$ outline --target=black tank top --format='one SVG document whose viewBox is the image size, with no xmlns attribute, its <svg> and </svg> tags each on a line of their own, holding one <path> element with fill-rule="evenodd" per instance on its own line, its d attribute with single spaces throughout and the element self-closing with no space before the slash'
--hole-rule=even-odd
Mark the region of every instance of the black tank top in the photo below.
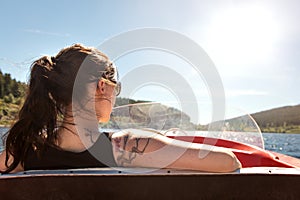
<svg viewBox="0 0 300 200">
<path fill-rule="evenodd" d="M 117 166 L 114 159 L 112 151 L 112 147 L 111 142 L 109 138 L 108 133 L 105 133 L 100 135 L 95 143 L 88 149 L 82 152 L 74 152 L 62 150 L 51 146 L 46 146 L 44 150 L 38 155 L 36 151 L 33 150 L 33 148 L 30 149 L 24 162 L 24 170 L 35 170 L 58 169 L 67 169 L 82 168 L 105 167 L 113 167 Z"/>
</svg>

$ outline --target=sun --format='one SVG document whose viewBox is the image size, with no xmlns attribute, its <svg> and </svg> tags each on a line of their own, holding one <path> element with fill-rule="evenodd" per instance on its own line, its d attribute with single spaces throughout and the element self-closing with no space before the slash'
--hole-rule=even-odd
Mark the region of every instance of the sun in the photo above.
<svg viewBox="0 0 300 200">
<path fill-rule="evenodd" d="M 258 61 L 259 60 L 266 60 L 273 49 L 275 44 L 279 37 L 279 28 L 270 10 L 256 6 L 246 6 L 242 7 L 235 7 L 219 13 L 216 16 L 211 22 L 208 32 L 207 40 L 210 51 L 216 58 L 228 64 L 239 64 L 247 62 L 249 63 Z"/>
</svg>

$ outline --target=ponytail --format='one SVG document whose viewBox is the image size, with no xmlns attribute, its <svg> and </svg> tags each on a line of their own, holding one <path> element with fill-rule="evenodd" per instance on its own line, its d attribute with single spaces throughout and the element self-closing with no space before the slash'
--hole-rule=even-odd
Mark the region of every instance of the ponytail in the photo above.
<svg viewBox="0 0 300 200">
<path fill-rule="evenodd" d="M 55 65 L 50 58 L 45 56 L 34 62 L 31 68 L 31 74 L 28 93 L 25 101 L 19 113 L 18 119 L 17 121 L 8 132 L 6 140 L 6 156 L 5 163 L 7 170 L 3 173 L 8 173 L 17 167 L 19 163 L 23 165 L 27 154 L 30 148 L 34 148 L 38 151 L 42 150 L 45 143 L 53 144 L 57 137 L 55 132 L 57 119 L 57 112 L 61 110 L 56 108 L 56 104 L 51 94 L 48 78 L 52 70 Z M 10 156 L 13 156 L 13 161 L 10 165 L 8 162 Z"/>
</svg>

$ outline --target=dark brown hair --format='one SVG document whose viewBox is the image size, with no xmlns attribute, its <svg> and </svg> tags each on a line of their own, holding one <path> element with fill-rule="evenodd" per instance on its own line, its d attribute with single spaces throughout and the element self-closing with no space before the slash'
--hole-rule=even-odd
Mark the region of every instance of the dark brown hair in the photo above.
<svg viewBox="0 0 300 200">
<path fill-rule="evenodd" d="M 77 74 L 82 63 L 86 60 L 87 56 L 92 56 L 88 58 L 96 67 L 102 65 L 102 71 L 98 69 L 94 69 L 91 71 L 96 78 L 106 75 L 103 72 L 103 65 L 108 66 L 111 64 L 106 56 L 95 48 L 88 48 L 78 44 L 63 49 L 54 57 L 45 56 L 37 60 L 32 64 L 28 90 L 26 99 L 19 113 L 18 118 L 6 135 L 6 141 L 5 145 L 6 151 L 6 156 L 5 163 L 7 170 L 3 173 L 7 173 L 15 169 L 19 163 L 24 166 L 24 161 L 30 148 L 34 148 L 42 151 L 45 144 L 51 145 L 55 145 L 58 136 L 56 131 L 59 126 L 61 120 L 64 116 L 64 108 L 72 102 L 72 96 L 74 84 Z M 13 158 L 13 162 L 9 164 L 8 161 L 11 155 Z"/>
</svg>

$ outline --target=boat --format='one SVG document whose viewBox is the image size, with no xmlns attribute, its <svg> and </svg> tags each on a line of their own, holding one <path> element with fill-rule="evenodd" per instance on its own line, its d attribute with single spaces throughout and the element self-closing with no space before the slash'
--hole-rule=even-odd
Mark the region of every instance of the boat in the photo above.
<svg viewBox="0 0 300 200">
<path fill-rule="evenodd" d="M 175 170 L 167 169 L 153 170 L 149 173 L 129 173 L 122 169 L 101 168 L 97 169 L 84 169 L 29 171 L 19 173 L 0 176 L 0 195 L 1 199 L 28 199 L 32 200 L 39 199 L 75 199 L 161 199 L 255 199 L 299 199 L 300 193 L 299 189 L 300 181 L 300 173 L 299 169 L 291 168 L 265 167 L 252 167 L 250 168 L 244 168 L 232 173 L 206 173 L 194 171 Z M 139 169 L 130 169 L 133 171 Z"/>
<path fill-rule="evenodd" d="M 240 151 L 236 150 L 235 154 L 240 158 L 243 165 L 250 165 L 231 173 L 211 173 L 187 170 L 161 169 L 129 168 L 103 168 L 81 169 L 57 170 L 46 170 L 26 171 L 13 174 L 4 174 L 0 176 L 0 195 L 1 199 L 80 199 L 179 199 L 298 199 L 300 196 L 299 184 L 300 186 L 300 170 L 299 159 L 267 151 L 262 154 L 263 150 L 258 151 L 252 155 L 245 156 L 247 152 Z M 252 166 L 251 156 L 261 159 L 261 166 Z M 197 137 L 197 143 L 202 138 Z M 181 140 L 188 139 L 183 136 Z M 243 153 L 238 156 L 236 152 Z M 267 153 L 270 156 L 264 157 Z M 232 145 L 232 140 L 228 142 Z M 245 143 L 240 145 L 245 147 Z"/>
<path fill-rule="evenodd" d="M 185 141 L 202 144 L 214 144 L 214 146 L 222 147 L 230 149 L 237 157 L 241 163 L 243 168 L 256 167 L 272 167 L 293 168 L 300 168 L 300 159 L 295 158 L 293 157 L 278 153 L 265 150 L 256 146 L 224 139 L 211 138 L 200 136 L 168 136 L 169 138 Z"/>
<path fill-rule="evenodd" d="M 257 139 L 246 142 L 230 139 L 211 137 L 207 135 L 188 135 L 186 132 L 179 129 L 173 129 L 170 131 L 159 131 L 163 134 L 172 139 L 202 144 L 206 144 L 231 149 L 240 161 L 241 161 L 243 168 L 230 173 L 212 173 L 188 170 L 161 169 L 143 168 L 92 168 L 60 170 L 38 170 L 26 171 L 13 174 L 4 174 L 0 176 L 0 199 L 7 199 L 113 199 L 209 199 L 299 199 L 300 195 L 299 184 L 300 186 L 300 160 L 296 158 L 289 156 L 265 150 L 262 140 Z M 141 127 L 141 120 L 135 123 L 131 123 L 131 128 L 136 124 Z M 261 138 L 259 130 L 256 138 Z M 235 135 L 236 133 L 226 133 L 226 135 Z M 142 130 L 154 131 L 151 129 L 143 129 Z"/>
</svg>

